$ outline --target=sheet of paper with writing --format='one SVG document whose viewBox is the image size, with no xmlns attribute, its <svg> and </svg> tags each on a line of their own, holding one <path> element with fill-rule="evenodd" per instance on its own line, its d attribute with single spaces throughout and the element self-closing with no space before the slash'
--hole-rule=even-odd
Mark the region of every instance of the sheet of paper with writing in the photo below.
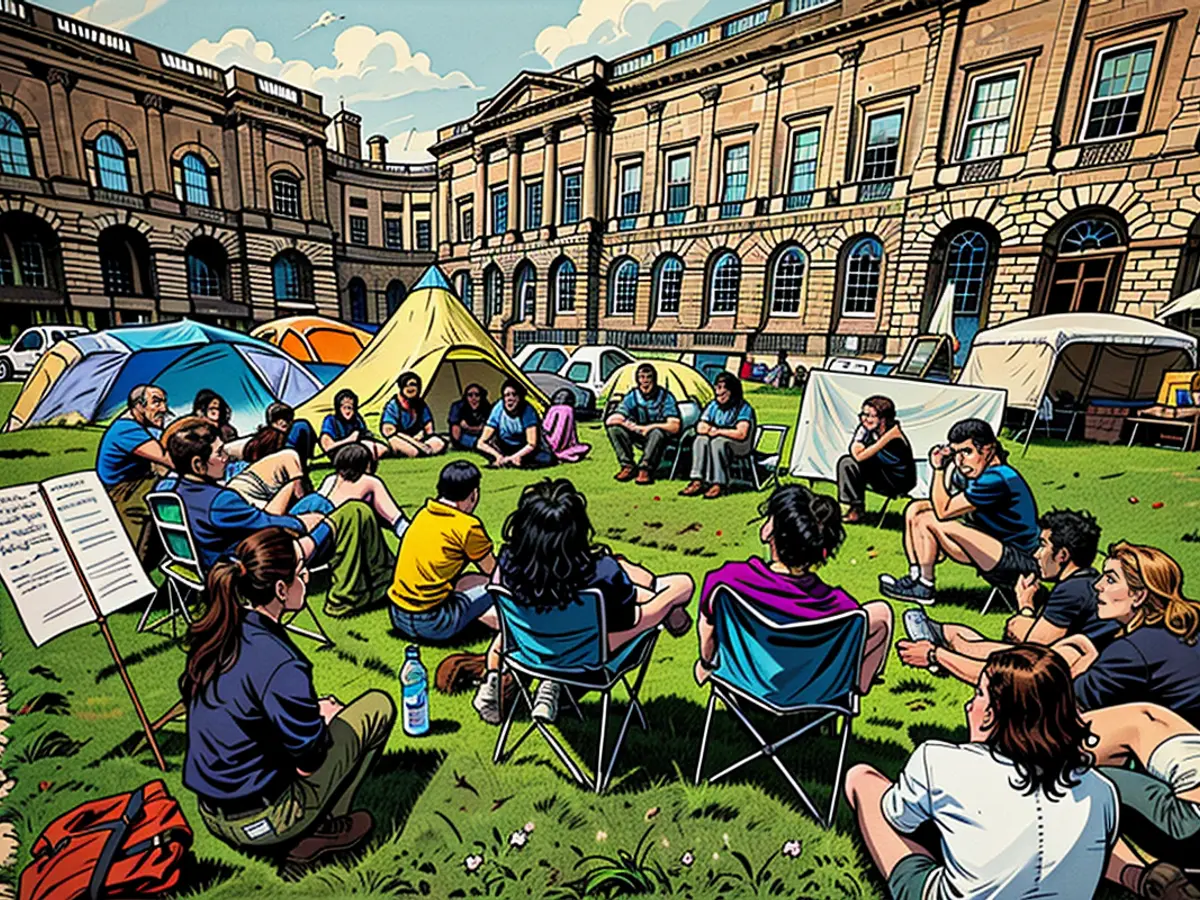
<svg viewBox="0 0 1200 900">
<path fill-rule="evenodd" d="M 152 594 L 155 589 L 143 569 L 113 505 L 95 471 L 84 471 L 44 481 L 43 487 L 72 552 L 101 610 L 105 615 Z"/>
<path fill-rule="evenodd" d="M 95 621 L 95 615 L 45 502 L 36 483 L 0 489 L 0 577 L 12 598 L 22 622 L 36 647 L 73 628 Z"/>
</svg>

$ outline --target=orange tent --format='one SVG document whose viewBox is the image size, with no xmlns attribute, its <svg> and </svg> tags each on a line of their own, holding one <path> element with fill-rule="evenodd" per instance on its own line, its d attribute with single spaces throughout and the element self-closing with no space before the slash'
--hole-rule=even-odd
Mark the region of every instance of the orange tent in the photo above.
<svg viewBox="0 0 1200 900">
<path fill-rule="evenodd" d="M 294 316 L 273 320 L 257 327 L 251 332 L 252 336 L 276 345 L 287 354 L 304 363 L 323 363 L 343 366 L 348 365 L 357 357 L 371 340 L 372 336 L 368 332 L 343 322 L 319 316 Z"/>
</svg>

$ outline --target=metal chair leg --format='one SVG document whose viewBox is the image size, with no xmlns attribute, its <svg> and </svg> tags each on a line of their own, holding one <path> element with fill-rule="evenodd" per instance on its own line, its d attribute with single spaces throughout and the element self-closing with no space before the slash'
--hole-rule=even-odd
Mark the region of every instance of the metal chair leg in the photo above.
<svg viewBox="0 0 1200 900">
<path fill-rule="evenodd" d="M 599 740 L 599 746 L 597 754 L 597 765 L 595 773 L 594 790 L 596 794 L 601 793 L 603 783 L 604 763 L 604 758 L 607 726 L 611 693 L 605 690 L 602 694 L 602 707 Z"/>
<path fill-rule="evenodd" d="M 713 718 L 717 697 L 715 690 L 710 688 L 710 697 L 707 709 L 705 722 L 696 770 L 694 784 L 698 786 L 701 782 L 703 766 L 706 753 L 710 730 Z"/>
<path fill-rule="evenodd" d="M 831 828 L 833 824 L 837 807 L 840 797 L 844 766 L 848 743 L 851 731 L 852 721 L 849 717 L 842 716 L 843 731 L 837 766 L 833 783 L 832 795 L 828 817 L 825 823 L 825 828 Z"/>
<path fill-rule="evenodd" d="M 876 524 L 877 529 L 881 528 L 884 523 L 888 509 L 893 498 L 889 496 L 884 498 L 885 499 Z"/>
</svg>

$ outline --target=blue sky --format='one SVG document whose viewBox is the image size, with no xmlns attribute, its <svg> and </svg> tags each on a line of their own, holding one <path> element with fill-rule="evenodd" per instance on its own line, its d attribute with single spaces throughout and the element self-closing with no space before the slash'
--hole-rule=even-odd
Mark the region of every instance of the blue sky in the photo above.
<svg viewBox="0 0 1200 900">
<path fill-rule="evenodd" d="M 336 111 L 340 98 L 363 118 L 364 137 L 380 132 L 390 139 L 389 158 L 425 160 L 437 126 L 471 115 L 480 99 L 494 95 L 522 69 L 546 71 L 593 54 L 611 58 L 751 4 L 756 0 L 92 0 L 37 0 L 40 4 L 225 67 L 237 64 L 323 94 L 327 113 Z"/>
</svg>

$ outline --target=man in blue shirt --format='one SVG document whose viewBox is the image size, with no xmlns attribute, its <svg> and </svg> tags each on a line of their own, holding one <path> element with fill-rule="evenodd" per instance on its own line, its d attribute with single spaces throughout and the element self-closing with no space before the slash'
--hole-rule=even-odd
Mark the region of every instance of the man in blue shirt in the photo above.
<svg viewBox="0 0 1200 900">
<path fill-rule="evenodd" d="M 362 501 L 349 501 L 326 516 L 315 513 L 276 516 L 249 504 L 241 495 L 219 483 L 228 459 L 216 428 L 199 420 L 170 434 L 167 448 L 176 471 L 182 474 L 172 489 L 182 500 L 202 567 L 207 570 L 245 538 L 265 527 L 278 526 L 297 533 L 306 559 L 312 564 L 329 563 L 333 581 L 324 607 L 327 615 L 339 616 L 382 599 L 390 585 L 394 560 L 388 551 L 373 510 Z"/>
<path fill-rule="evenodd" d="M 746 458 L 753 452 L 756 436 L 756 418 L 752 407 L 745 401 L 740 380 L 729 372 L 721 372 L 714 380 L 714 398 L 707 406 L 701 416 L 696 428 L 697 435 L 692 446 L 693 463 L 690 483 L 680 492 L 680 496 L 693 496 L 701 494 L 707 499 L 714 499 L 720 496 L 728 483 L 734 458 Z"/>
<path fill-rule="evenodd" d="M 614 449 L 620 468 L 614 478 L 624 483 L 635 477 L 638 484 L 647 485 L 653 483 L 653 475 L 671 437 L 677 435 L 681 429 L 681 420 L 677 401 L 669 391 L 658 385 L 656 368 L 648 363 L 642 363 L 636 370 L 636 388 L 626 394 L 617 410 L 605 420 L 607 435 Z M 643 449 L 640 463 L 635 462 L 634 450 L 637 446 Z"/>
<path fill-rule="evenodd" d="M 140 559 L 145 564 L 153 564 L 152 551 L 155 545 L 155 533 L 151 526 L 146 497 L 152 490 L 158 476 L 152 467 L 171 468 L 171 462 L 160 443 L 167 410 L 167 394 L 160 388 L 148 385 L 137 385 L 128 395 L 126 412 L 109 425 L 101 439 L 97 453 L 96 466 L 97 472 Z"/>
<path fill-rule="evenodd" d="M 910 563 L 910 573 L 899 578 L 888 575 L 880 575 L 880 591 L 890 598 L 928 604 L 934 603 L 935 564 L 944 556 L 960 564 L 973 565 L 990 584 L 1013 586 L 1022 575 L 1039 572 L 1033 555 L 1039 541 L 1036 506 L 1030 488 L 1019 473 L 1007 464 L 1007 454 L 999 444 L 990 424 L 980 419 L 966 419 L 955 424 L 948 433 L 948 445 L 935 446 L 929 453 L 933 474 L 930 499 L 914 501 L 905 510 L 905 551 Z M 966 481 L 965 490 L 952 494 L 946 483 L 945 470 L 952 461 Z"/>
<path fill-rule="evenodd" d="M 386 403 L 381 415 L 381 432 L 393 453 L 408 458 L 437 455 L 446 450 L 446 442 L 435 433 L 432 413 L 421 395 L 422 387 L 420 377 L 413 372 L 405 372 L 397 380 L 398 393 Z"/>
</svg>

